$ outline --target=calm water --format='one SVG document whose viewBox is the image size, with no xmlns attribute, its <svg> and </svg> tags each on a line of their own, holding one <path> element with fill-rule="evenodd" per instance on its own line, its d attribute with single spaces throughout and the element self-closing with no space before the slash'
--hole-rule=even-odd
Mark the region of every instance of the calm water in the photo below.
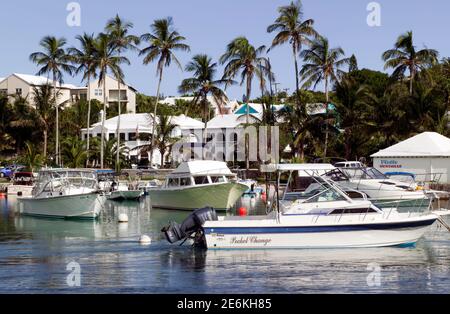
<svg viewBox="0 0 450 314">
<path fill-rule="evenodd" d="M 159 230 L 171 220 L 182 221 L 189 213 L 152 209 L 149 198 L 141 202 L 107 203 L 105 212 L 98 222 L 82 222 L 39 219 L 19 216 L 16 212 L 16 199 L 0 198 L 0 293 L 181 293 L 380 293 L 450 293 L 450 232 L 436 226 L 413 248 L 350 249 L 330 250 L 277 250 L 205 251 L 170 245 L 161 236 Z M 66 280 L 69 272 L 66 268 L 71 261 L 79 263 L 81 270 L 81 287 L 68 287 Z M 153 240 L 151 246 L 142 246 L 137 242 L 140 234 L 149 234 Z M 117 224 L 117 218 L 120 213 L 127 213 L 130 220 L 128 224 Z M 260 210 L 258 202 L 244 200 L 253 213 Z M 376 266 L 382 268 L 378 274 Z"/>
</svg>

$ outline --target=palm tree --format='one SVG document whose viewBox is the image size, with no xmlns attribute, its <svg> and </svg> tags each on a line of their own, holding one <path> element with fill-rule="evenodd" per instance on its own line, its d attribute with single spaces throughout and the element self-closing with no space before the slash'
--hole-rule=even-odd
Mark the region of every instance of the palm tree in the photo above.
<svg viewBox="0 0 450 314">
<path fill-rule="evenodd" d="M 220 61 L 221 64 L 226 64 L 224 71 L 224 75 L 222 79 L 227 80 L 229 85 L 234 78 L 240 74 L 241 78 L 240 86 L 246 83 L 246 93 L 245 100 L 247 103 L 246 124 L 249 125 L 249 107 L 248 102 L 250 101 L 252 85 L 253 80 L 255 76 L 260 79 L 270 75 L 268 60 L 261 55 L 266 51 L 266 47 L 263 45 L 257 48 L 250 44 L 247 38 L 243 37 L 237 37 L 228 44 L 226 52 L 221 56 Z M 246 168 L 249 169 L 248 148 L 248 141 L 246 141 Z"/>
<path fill-rule="evenodd" d="M 171 150 L 174 143 L 180 139 L 176 137 L 172 137 L 173 130 L 175 129 L 176 125 L 171 123 L 171 118 L 169 115 L 161 114 L 157 116 L 159 121 L 157 128 L 157 133 L 155 139 L 155 144 L 146 144 L 133 148 L 134 151 L 138 151 L 140 153 L 146 153 L 153 150 L 154 147 L 157 147 L 160 152 L 161 156 L 161 167 L 165 166 L 164 165 L 164 157 L 166 152 Z"/>
<path fill-rule="evenodd" d="M 66 44 L 66 38 L 58 38 L 51 36 L 46 36 L 40 41 L 40 45 L 44 50 L 41 52 L 35 52 L 30 55 L 30 60 L 41 67 L 37 73 L 37 75 L 42 75 L 47 74 L 47 78 L 52 74 L 53 84 L 53 92 L 56 105 L 56 145 L 55 149 L 56 153 L 56 162 L 58 165 L 60 161 L 59 142 L 59 118 L 56 87 L 57 83 L 62 84 L 63 82 L 63 73 L 66 72 L 71 76 L 75 69 L 75 67 L 70 64 L 71 60 L 70 56 L 66 52 L 64 48 Z"/>
<path fill-rule="evenodd" d="M 102 126 L 100 154 L 100 163 L 102 170 L 104 167 L 104 144 L 105 140 L 104 131 L 106 112 L 107 95 L 106 94 L 106 81 L 109 70 L 117 80 L 122 81 L 123 73 L 120 65 L 124 63 L 128 65 L 130 64 L 129 60 L 125 57 L 116 55 L 116 50 L 115 45 L 112 44 L 110 36 L 101 32 L 95 44 L 95 58 L 94 67 L 98 69 L 99 77 L 99 88 L 103 83 L 103 96 L 104 100 L 103 103 Z"/>
<path fill-rule="evenodd" d="M 310 39 L 311 36 L 317 37 L 318 36 L 317 32 L 313 29 L 314 20 L 311 19 L 303 20 L 303 13 L 301 1 L 300 0 L 295 3 L 292 1 L 289 5 L 280 7 L 278 9 L 279 15 L 274 24 L 267 27 L 267 32 L 271 33 L 275 31 L 278 32 L 272 42 L 271 49 L 289 42 L 291 44 L 294 61 L 296 84 L 297 105 L 299 105 L 299 76 L 298 61 L 297 59 L 298 55 L 301 51 L 304 44 L 310 44 L 311 40 Z"/>
<path fill-rule="evenodd" d="M 75 135 L 74 137 L 69 137 L 65 139 L 62 143 L 62 151 L 61 151 L 63 159 L 66 160 L 64 164 L 68 167 L 73 168 L 79 168 L 83 166 L 86 162 L 88 155 L 87 151 L 85 147 L 85 142 Z"/>
<path fill-rule="evenodd" d="M 175 55 L 175 50 L 190 51 L 190 47 L 186 44 L 184 42 L 186 38 L 180 35 L 173 27 L 173 21 L 171 17 L 155 20 L 151 27 L 151 33 L 146 33 L 141 36 L 140 40 L 148 43 L 150 45 L 140 51 L 139 55 L 144 57 L 143 64 L 147 65 L 157 60 L 157 74 L 159 78 L 155 105 L 154 107 L 152 133 L 152 148 L 155 142 L 156 121 L 157 109 L 159 101 L 161 84 L 163 76 L 163 71 L 164 67 L 169 67 L 173 61 L 182 69 L 181 64 Z M 150 150 L 150 163 L 153 163 L 153 149 Z"/>
<path fill-rule="evenodd" d="M 171 118 L 166 115 L 159 115 L 159 122 L 157 130 L 156 146 L 160 152 L 161 156 L 161 168 L 165 167 L 164 166 L 164 157 L 167 150 L 171 148 L 174 143 L 179 139 L 172 137 L 172 133 L 176 126 L 171 123 Z"/>
<path fill-rule="evenodd" d="M 139 37 L 129 34 L 129 30 L 133 28 L 133 24 L 127 21 L 123 20 L 116 14 L 116 17 L 108 21 L 105 29 L 111 39 L 111 44 L 116 49 L 118 57 L 120 58 L 122 53 L 123 52 L 129 49 L 137 50 L 136 44 L 139 44 Z M 121 89 L 122 77 L 116 77 L 118 84 L 118 120 L 116 133 L 117 145 L 120 148 L 120 130 L 121 108 Z M 120 150 L 116 150 L 116 167 L 120 167 Z M 116 172 L 121 169 L 116 168 Z"/>
<path fill-rule="evenodd" d="M 37 148 L 36 147 L 32 142 L 28 141 L 25 144 L 26 150 L 25 148 L 25 152 L 19 161 L 26 166 L 26 168 L 30 170 L 32 173 L 37 168 L 41 167 L 42 165 L 42 157 L 38 152 Z"/>
<path fill-rule="evenodd" d="M 228 99 L 225 93 L 221 88 L 221 86 L 226 84 L 227 81 L 223 79 L 215 80 L 215 76 L 217 69 L 217 63 L 213 63 L 211 58 L 209 56 L 202 54 L 194 56 L 190 62 L 185 66 L 185 71 L 194 73 L 192 77 L 183 80 L 179 88 L 179 93 L 192 93 L 195 95 L 191 105 L 200 104 L 203 112 L 203 117 L 205 124 L 205 130 L 207 127 L 207 123 L 209 119 L 209 103 L 207 97 L 210 93 L 220 107 L 226 103 Z M 204 136 L 206 137 L 206 132 L 204 132 Z"/>
<path fill-rule="evenodd" d="M 53 107 L 55 104 L 55 99 L 52 94 L 52 87 L 49 85 L 44 85 L 33 88 L 34 93 L 33 100 L 35 105 L 36 111 L 35 111 L 38 123 L 43 127 L 44 146 L 43 151 L 43 157 L 45 162 L 47 158 L 48 132 L 52 118 Z"/>
<path fill-rule="evenodd" d="M 329 105 L 329 84 L 337 81 L 344 73 L 340 68 L 346 65 L 351 61 L 347 58 L 341 58 L 345 55 L 343 49 L 339 47 L 330 49 L 328 40 L 324 37 L 319 37 L 313 41 L 310 48 L 303 51 L 300 54 L 305 63 L 299 73 L 304 77 L 304 82 L 303 86 L 307 88 L 313 85 L 314 89 L 319 83 L 323 81 L 325 85 L 326 105 L 326 133 L 324 147 L 323 157 L 326 158 L 328 145 L 329 131 L 329 123 L 328 119 L 329 113 L 328 109 Z"/>
<path fill-rule="evenodd" d="M 79 49 L 73 47 L 68 50 L 73 60 L 78 66 L 75 72 L 76 74 L 83 73 L 83 77 L 82 80 L 87 82 L 88 90 L 88 96 L 87 94 L 88 102 L 87 127 L 87 141 L 86 148 L 87 156 L 86 161 L 88 162 L 89 158 L 90 140 L 90 126 L 91 108 L 91 104 L 90 85 L 91 79 L 96 78 L 97 75 L 95 67 L 95 38 L 93 34 L 91 35 L 84 33 L 83 35 L 79 35 L 75 38 L 79 41 L 81 48 Z"/>
<path fill-rule="evenodd" d="M 437 62 L 438 52 L 433 49 L 424 49 L 417 51 L 413 43 L 413 35 L 412 31 L 409 31 L 399 36 L 395 44 L 393 49 L 388 50 L 383 53 L 382 58 L 385 63 L 384 69 L 394 68 L 393 77 L 398 78 L 402 78 L 407 69 L 409 72 L 409 91 L 411 96 L 413 92 L 413 80 L 418 72 L 432 65 Z"/>
<path fill-rule="evenodd" d="M 367 139 L 366 135 L 368 127 L 367 123 L 370 122 L 369 112 L 373 110 L 370 106 L 373 102 L 371 101 L 374 97 L 369 91 L 368 86 L 360 84 L 350 77 L 346 77 L 336 84 L 336 96 L 339 100 L 336 104 L 336 110 L 340 119 L 340 128 L 344 130 L 344 136 L 345 158 L 349 160 L 354 157 L 355 150 L 353 149 L 360 147 Z"/>
</svg>

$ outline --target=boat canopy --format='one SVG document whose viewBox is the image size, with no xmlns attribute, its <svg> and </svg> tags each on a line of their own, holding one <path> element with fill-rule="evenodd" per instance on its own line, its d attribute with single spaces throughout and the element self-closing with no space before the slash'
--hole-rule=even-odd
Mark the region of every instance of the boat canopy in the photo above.
<svg viewBox="0 0 450 314">
<path fill-rule="evenodd" d="M 233 175 L 233 174 L 225 162 L 214 161 L 206 160 L 199 160 L 186 162 L 181 163 L 179 167 L 170 174 L 169 177 L 177 177 L 189 175 L 189 176 L 204 175 Z"/>
<path fill-rule="evenodd" d="M 282 171 L 330 171 L 336 169 L 333 165 L 329 164 L 271 164 L 267 165 L 262 165 L 261 167 L 261 171 L 269 172 Z"/>
</svg>

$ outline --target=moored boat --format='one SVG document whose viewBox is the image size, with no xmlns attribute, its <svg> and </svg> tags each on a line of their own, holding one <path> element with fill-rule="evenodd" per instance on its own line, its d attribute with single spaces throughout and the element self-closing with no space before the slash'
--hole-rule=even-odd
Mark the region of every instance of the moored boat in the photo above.
<svg viewBox="0 0 450 314">
<path fill-rule="evenodd" d="M 247 186 L 237 182 L 237 176 L 233 174 L 224 162 L 200 160 L 198 161 L 183 162 L 178 168 L 168 175 L 163 186 L 159 188 L 150 189 L 148 192 L 151 198 L 152 206 L 157 208 L 183 210 L 193 210 L 207 206 L 211 206 L 218 210 L 227 210 L 233 207 L 237 201 L 248 188 Z"/>
<path fill-rule="evenodd" d="M 20 213 L 27 215 L 69 219 L 93 219 L 97 218 L 106 198 L 99 192 L 97 178 L 95 171 L 80 169 L 47 169 L 39 172 L 38 179 L 32 193 L 32 197 L 19 197 L 18 200 Z"/>
<path fill-rule="evenodd" d="M 30 172 L 15 172 L 13 175 L 12 180 L 12 184 L 7 187 L 7 194 L 9 195 L 22 196 L 31 196 L 35 181 L 36 177 L 34 173 Z"/>
<path fill-rule="evenodd" d="M 137 200 L 142 196 L 144 195 L 144 192 L 132 184 L 127 182 L 120 182 L 119 180 L 119 183 L 112 186 L 112 190 L 108 195 L 107 193 L 107 198 L 110 200 Z"/>
<path fill-rule="evenodd" d="M 174 223 L 162 230 L 169 242 L 173 243 L 191 237 L 196 244 L 212 249 L 294 248 L 340 248 L 393 246 L 414 244 L 440 216 L 435 212 L 420 213 L 416 212 L 400 213 L 394 208 L 381 209 L 367 200 L 356 200 L 349 197 L 339 186 L 329 179 L 321 177 L 319 173 L 327 169 L 330 165 L 309 165 L 305 164 L 297 165 L 272 165 L 271 169 L 277 173 L 277 182 L 279 182 L 281 174 L 287 172 L 291 179 L 293 172 L 301 172 L 310 176 L 318 184 L 317 189 L 302 194 L 297 192 L 297 198 L 286 198 L 289 192 L 289 181 L 281 198 L 276 200 L 277 208 L 265 216 L 232 217 L 218 217 L 213 208 L 205 208 L 195 212 L 181 225 Z"/>
</svg>

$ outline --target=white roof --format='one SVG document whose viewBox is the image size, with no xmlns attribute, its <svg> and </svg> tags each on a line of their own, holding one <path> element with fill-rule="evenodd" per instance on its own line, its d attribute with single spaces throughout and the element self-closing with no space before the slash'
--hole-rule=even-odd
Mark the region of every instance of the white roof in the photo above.
<svg viewBox="0 0 450 314">
<path fill-rule="evenodd" d="M 450 139 L 438 133 L 432 132 L 424 132 L 385 149 L 374 154 L 370 157 L 450 157 Z"/>
<path fill-rule="evenodd" d="M 52 79 L 47 79 L 47 77 L 38 76 L 25 74 L 13 73 L 13 75 L 14 75 L 31 85 L 39 86 L 47 84 L 53 84 L 53 83 Z M 59 87 L 72 89 L 77 88 L 79 88 L 74 85 L 70 84 L 64 84 L 60 85 L 58 82 L 57 85 Z"/>
<path fill-rule="evenodd" d="M 194 175 L 231 175 L 232 173 L 225 162 L 206 160 L 198 160 L 194 161 L 185 162 L 181 163 L 179 167 L 170 174 L 170 176 L 176 176 L 189 174 Z"/>
<path fill-rule="evenodd" d="M 271 164 L 267 165 L 262 165 L 261 168 L 262 171 L 270 172 L 279 171 L 330 171 L 336 169 L 333 165 L 329 164 Z"/>
<path fill-rule="evenodd" d="M 225 115 L 218 115 L 216 116 L 208 122 L 207 127 L 209 129 L 233 128 L 239 127 L 238 126 L 246 123 L 246 115 L 227 114 Z M 250 114 L 250 123 L 253 123 L 258 120 L 260 121 L 262 119 L 262 115 L 260 114 Z"/>
<path fill-rule="evenodd" d="M 0 77 L 0 82 L 2 82 L 5 78 L 4 77 Z"/>
<path fill-rule="evenodd" d="M 152 115 L 145 113 L 140 113 L 138 114 L 122 114 L 120 121 L 120 130 L 136 130 L 136 132 L 152 132 Z M 191 118 L 184 115 L 178 116 L 172 116 L 170 119 L 171 124 L 179 126 L 182 129 L 186 129 L 203 128 L 204 124 L 197 120 Z M 112 118 L 105 120 L 105 129 L 112 131 L 117 130 L 118 116 Z M 102 123 L 100 122 L 93 124 L 92 128 L 101 127 Z"/>
</svg>

